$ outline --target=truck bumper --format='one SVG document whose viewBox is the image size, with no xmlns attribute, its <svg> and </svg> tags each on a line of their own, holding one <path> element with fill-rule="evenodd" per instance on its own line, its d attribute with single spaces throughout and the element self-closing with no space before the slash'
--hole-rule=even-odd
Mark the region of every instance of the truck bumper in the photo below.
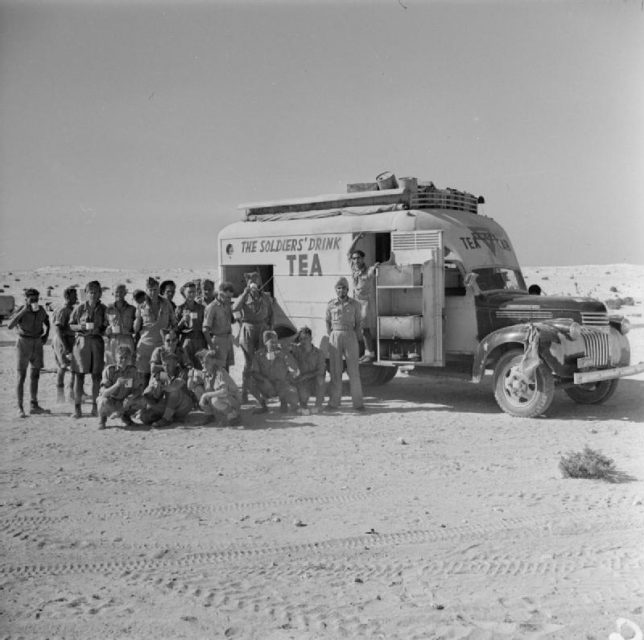
<svg viewBox="0 0 644 640">
<path fill-rule="evenodd" d="M 634 375 L 644 372 L 644 362 L 640 362 L 639 364 L 629 366 L 610 369 L 584 372 L 574 374 L 574 384 L 583 384 Z"/>
</svg>

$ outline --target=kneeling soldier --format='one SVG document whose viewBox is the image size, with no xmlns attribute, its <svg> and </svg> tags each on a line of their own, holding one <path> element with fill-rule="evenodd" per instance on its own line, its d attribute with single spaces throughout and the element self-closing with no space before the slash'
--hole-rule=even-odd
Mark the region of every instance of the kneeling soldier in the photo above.
<svg viewBox="0 0 644 640">
<path fill-rule="evenodd" d="M 123 345 L 117 348 L 116 357 L 116 364 L 111 364 L 106 367 L 103 372 L 100 394 L 97 401 L 99 421 L 99 429 L 105 429 L 108 417 L 115 413 L 120 417 L 126 427 L 134 424 L 131 417 L 136 411 L 145 407 L 145 402 L 142 397 L 143 385 L 143 380 L 133 363 L 133 351 L 129 346 Z"/>
<path fill-rule="evenodd" d="M 255 409 L 253 413 L 264 413 L 268 411 L 267 400 L 278 395 L 280 401 L 280 410 L 285 414 L 290 406 L 290 410 L 296 412 L 298 405 L 298 393 L 290 378 L 298 374 L 297 364 L 289 353 L 281 349 L 276 332 L 271 330 L 263 332 L 263 340 L 265 348 L 256 352 L 252 362 L 250 374 L 250 391 L 259 403 L 259 407 Z"/>
<path fill-rule="evenodd" d="M 299 371 L 299 375 L 292 378 L 299 396 L 301 414 L 307 414 L 312 411 L 316 413 L 322 409 L 324 399 L 326 366 L 324 354 L 312 344 L 312 333 L 310 328 L 305 326 L 299 330 L 295 343 L 291 348 L 291 352 L 297 364 Z M 311 396 L 315 396 L 315 410 L 308 410 L 308 401 Z"/>
<path fill-rule="evenodd" d="M 151 378 L 150 382 L 143 394 L 146 401 L 146 408 L 140 412 L 140 418 L 142 423 L 158 428 L 167 427 L 176 419 L 180 420 L 186 417 L 194 407 L 196 403 L 196 399 L 194 395 L 188 388 L 184 377 L 181 371 L 178 357 L 172 353 L 167 353 L 163 365 L 163 370 Z"/>
<path fill-rule="evenodd" d="M 241 421 L 241 394 L 240 389 L 225 369 L 225 349 L 216 349 L 215 351 L 203 350 L 198 354 L 202 362 L 202 371 L 193 370 L 189 387 L 198 398 L 200 407 L 209 418 L 209 422 L 217 422 L 223 426 L 238 425 Z"/>
</svg>

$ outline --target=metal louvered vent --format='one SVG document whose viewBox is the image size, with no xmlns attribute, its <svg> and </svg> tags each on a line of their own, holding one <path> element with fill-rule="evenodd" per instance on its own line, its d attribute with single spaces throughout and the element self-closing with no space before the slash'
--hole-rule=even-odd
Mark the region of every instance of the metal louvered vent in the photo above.
<svg viewBox="0 0 644 640">
<path fill-rule="evenodd" d="M 415 232 L 395 232 L 391 233 L 392 247 L 397 264 L 422 264 L 427 261 L 432 259 L 435 250 L 442 250 L 442 231 L 417 231 Z"/>
</svg>

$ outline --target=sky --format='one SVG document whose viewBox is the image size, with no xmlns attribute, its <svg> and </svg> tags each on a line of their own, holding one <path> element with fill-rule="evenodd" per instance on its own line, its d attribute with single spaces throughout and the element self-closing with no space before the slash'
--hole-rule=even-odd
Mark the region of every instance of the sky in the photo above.
<svg viewBox="0 0 644 640">
<path fill-rule="evenodd" d="M 348 182 L 372 181 L 384 170 L 485 196 L 482 212 L 494 218 L 508 233 L 522 265 L 644 263 L 644 0 L 520 0 L 432 2 L 419 0 L 258 2 L 0 1 L 0 267 L 4 270 L 64 265 L 122 268 L 216 266 L 216 235 L 223 226 L 242 218 L 239 203 L 343 192 Z"/>
</svg>

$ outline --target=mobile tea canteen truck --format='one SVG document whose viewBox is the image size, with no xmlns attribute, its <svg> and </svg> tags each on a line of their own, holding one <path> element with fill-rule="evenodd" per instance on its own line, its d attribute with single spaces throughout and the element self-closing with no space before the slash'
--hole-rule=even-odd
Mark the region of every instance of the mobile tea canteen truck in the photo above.
<svg viewBox="0 0 644 640">
<path fill-rule="evenodd" d="M 258 271 L 276 303 L 275 329 L 282 338 L 294 333 L 294 327 L 308 325 L 324 349 L 326 305 L 335 294 L 334 286 L 339 276 L 351 276 L 347 255 L 355 238 L 362 233 L 357 247 L 366 253 L 366 264 L 380 263 L 375 275 L 377 323 L 372 329 L 377 345 L 375 362 L 359 365 L 364 383 L 373 385 L 387 383 L 403 365 L 410 373 L 438 377 L 459 377 L 478 383 L 488 369 L 492 371 L 495 400 L 503 411 L 518 417 L 534 417 L 547 411 L 557 384 L 576 402 L 586 404 L 602 403 L 614 394 L 620 378 L 644 371 L 644 363 L 631 366 L 627 319 L 608 315 L 605 304 L 590 298 L 540 295 L 529 293 L 509 237 L 494 220 L 477 212 L 484 199 L 455 189 L 437 189 L 433 183 L 386 173 L 371 183 L 349 184 L 345 194 L 242 205 L 246 218 L 223 228 L 218 237 L 220 279 L 232 281 L 239 295 L 245 285 L 244 273 Z"/>
</svg>

